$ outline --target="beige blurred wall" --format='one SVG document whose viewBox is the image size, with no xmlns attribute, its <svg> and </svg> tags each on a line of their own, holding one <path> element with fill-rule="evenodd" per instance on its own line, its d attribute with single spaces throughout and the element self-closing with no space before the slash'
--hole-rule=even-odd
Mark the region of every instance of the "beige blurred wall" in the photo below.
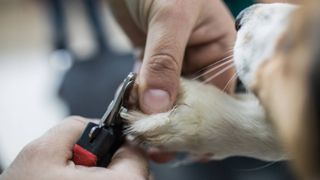
<svg viewBox="0 0 320 180">
<path fill-rule="evenodd" d="M 63 119 L 67 114 L 67 109 L 61 101 L 57 98 L 56 94 L 59 78 L 59 74 L 49 65 L 48 60 L 50 49 L 49 27 L 46 12 L 41 1 L 21 0 L 0 0 L 0 115 L 0 162 L 5 168 L 9 165 L 23 146 L 32 140 L 38 137 L 55 124 Z"/>
<path fill-rule="evenodd" d="M 56 69 L 52 64 L 50 60 L 53 52 L 51 34 L 52 34 L 49 16 L 46 6 L 42 0 L 0 0 L 0 115 L 0 162 L 5 168 L 9 165 L 18 153 L 27 143 L 43 134 L 47 130 L 55 124 L 62 120 L 68 114 L 68 110 L 62 101 L 58 99 L 57 92 L 62 78 L 65 71 Z M 85 15 L 83 5 L 75 0 L 67 0 L 67 12 L 66 10 L 68 24 L 70 43 L 71 48 L 80 56 L 87 56 L 93 53 L 94 45 Z M 127 44 L 126 39 L 108 13 L 103 13 L 106 18 L 111 36 L 113 45 L 117 44 L 117 48 L 123 49 Z M 108 9 L 104 8 L 104 12 Z"/>
<path fill-rule="evenodd" d="M 0 0 L 0 53 L 2 52 L 20 49 L 26 50 L 32 48 L 49 49 L 52 45 L 52 34 L 49 13 L 45 1 L 37 0 Z M 65 10 L 67 25 L 69 42 L 70 48 L 81 56 L 87 56 L 93 53 L 95 47 L 84 8 L 80 0 L 70 0 L 65 1 L 66 11 Z M 101 7 L 104 23 L 109 29 L 105 32 L 109 34 L 108 39 L 111 45 L 116 51 L 123 52 L 128 52 L 132 49 L 127 38 L 120 29 L 108 11 L 106 3 L 102 2 L 102 7 Z"/>
<path fill-rule="evenodd" d="M 27 49 L 48 48 L 47 43 L 45 43 L 49 40 L 48 31 L 48 23 L 46 14 L 41 1 L 27 0 L 1 0 L 0 3 L 0 53 L 4 51 L 10 51 L 18 49 Z"/>
<path fill-rule="evenodd" d="M 15 49 L 44 48 L 50 48 L 51 34 L 48 13 L 44 1 L 38 0 L 0 0 L 0 52 Z M 68 19 L 70 43 L 71 47 L 80 53 L 84 52 L 89 54 L 94 48 L 94 44 L 90 33 L 89 32 L 88 25 L 84 16 L 82 4 L 72 0 L 68 0 L 69 5 L 67 13 Z M 112 36 L 110 36 L 111 43 L 118 49 L 124 48 L 126 50 L 130 50 L 130 45 L 128 45 L 128 41 L 121 32 L 108 13 L 103 13 L 106 19 L 106 23 L 111 27 Z M 260 2 L 289 2 L 294 0 L 260 0 Z M 104 12 L 107 11 L 105 7 Z"/>
</svg>

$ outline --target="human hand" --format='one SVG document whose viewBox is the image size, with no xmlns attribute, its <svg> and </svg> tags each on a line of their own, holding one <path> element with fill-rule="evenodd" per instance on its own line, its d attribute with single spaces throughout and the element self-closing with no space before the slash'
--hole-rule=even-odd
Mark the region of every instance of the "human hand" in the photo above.
<svg viewBox="0 0 320 180">
<path fill-rule="evenodd" d="M 19 154 L 11 165 L 1 176 L 1 180 L 7 180 L 11 179 L 20 180 L 28 179 L 37 180 L 52 180 L 56 179 L 73 180 L 71 179 L 82 180 L 92 179 L 95 180 L 103 179 L 114 180 L 129 180 L 133 179 L 137 180 L 148 179 L 148 163 L 144 155 L 137 149 L 128 145 L 126 145 L 118 150 L 114 156 L 111 163 L 108 168 L 92 167 L 88 167 L 76 165 L 71 161 L 72 157 L 72 149 L 85 127 L 88 121 L 83 118 L 77 117 L 70 117 L 69 119 L 64 121 L 60 124 L 47 132 L 45 135 L 27 145 Z"/>
<path fill-rule="evenodd" d="M 144 50 L 142 63 L 138 78 L 139 84 L 138 90 L 139 98 L 139 106 L 142 111 L 148 114 L 163 112 L 171 109 L 176 99 L 179 85 L 180 74 L 189 75 L 228 56 L 228 51 L 232 49 L 236 34 L 232 17 L 222 1 L 218 0 L 110 0 L 111 7 L 118 21 L 135 46 Z M 231 77 L 234 73 L 231 67 L 230 70 L 222 74 L 213 80 L 212 83 L 223 89 Z M 227 91 L 230 91 L 232 86 L 228 86 Z M 204 75 L 204 79 L 209 77 Z M 209 74 L 210 78 L 213 75 Z"/>
<path fill-rule="evenodd" d="M 139 88 L 138 93 L 139 108 L 145 113 L 149 114 L 163 112 L 171 109 L 176 99 L 179 85 L 180 75 L 190 75 L 206 67 L 219 61 L 225 63 L 228 67 L 232 62 L 231 57 L 225 57 L 230 55 L 236 35 L 233 18 L 221 0 L 109 0 L 111 7 L 116 18 L 123 29 L 131 40 L 134 46 L 143 49 L 141 56 L 143 60 L 138 77 Z M 209 82 L 229 92 L 233 90 L 233 85 L 227 85 L 234 74 L 233 67 L 226 71 Z M 152 159 L 158 162 L 165 162 L 173 158 L 174 154 L 161 152 L 153 148 L 149 154 Z M 223 70 L 226 66 L 216 69 L 213 73 L 203 76 L 201 80 L 209 79 L 216 73 Z"/>
</svg>

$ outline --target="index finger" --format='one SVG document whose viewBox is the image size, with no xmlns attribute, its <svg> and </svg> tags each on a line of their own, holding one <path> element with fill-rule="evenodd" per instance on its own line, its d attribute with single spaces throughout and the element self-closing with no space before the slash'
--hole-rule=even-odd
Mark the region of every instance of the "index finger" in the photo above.
<svg viewBox="0 0 320 180">
<path fill-rule="evenodd" d="M 72 157 L 72 149 L 74 145 L 80 137 L 89 120 L 81 117 L 77 117 L 73 116 L 64 120 L 56 126 L 48 131 L 48 132 L 37 140 L 37 146 L 41 151 L 43 156 L 48 157 L 52 157 L 46 159 L 57 163 L 67 163 Z"/>
</svg>

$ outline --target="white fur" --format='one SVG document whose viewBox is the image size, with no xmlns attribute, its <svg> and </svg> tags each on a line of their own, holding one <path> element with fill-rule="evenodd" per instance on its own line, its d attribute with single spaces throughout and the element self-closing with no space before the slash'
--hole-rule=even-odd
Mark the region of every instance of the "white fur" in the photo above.
<svg viewBox="0 0 320 180">
<path fill-rule="evenodd" d="M 287 29 L 290 18 L 292 13 L 297 7 L 294 5 L 282 3 L 275 3 L 273 4 L 260 4 L 254 5 L 248 8 L 243 11 L 243 17 L 241 21 L 241 27 L 237 35 L 237 39 L 234 50 L 234 60 L 238 74 L 243 83 L 249 88 L 251 84 L 254 81 L 256 70 L 261 64 L 273 55 L 278 41 L 282 34 Z"/>
<path fill-rule="evenodd" d="M 214 154 L 212 159 L 219 159 L 239 155 L 253 157 L 266 160 L 279 160 L 284 157 L 280 149 L 277 144 L 274 133 L 268 123 L 266 122 L 263 110 L 260 106 L 256 98 L 251 95 L 242 95 L 238 97 L 232 97 L 219 90 L 213 86 L 194 81 L 182 79 L 179 99 L 175 108 L 169 112 L 161 113 L 148 116 L 137 111 L 131 111 L 122 113 L 122 117 L 128 120 L 130 124 L 127 130 L 130 134 L 135 136 L 147 144 L 171 151 L 183 151 L 198 155 Z"/>
<path fill-rule="evenodd" d="M 182 79 L 181 82 L 180 93 L 175 108 L 169 112 L 151 115 L 146 115 L 138 111 L 122 112 L 122 117 L 128 120 L 128 127 L 127 132 L 143 142 L 170 151 L 183 151 L 202 156 L 202 155 L 213 154 L 213 159 L 219 159 L 234 156 L 246 156 L 266 160 L 280 160 L 286 158 L 278 144 L 275 133 L 266 119 L 264 112 L 256 98 L 252 95 L 248 94 L 233 96 L 228 95 L 210 85 L 203 84 L 199 82 Z M 253 81 L 254 81 L 256 70 L 262 62 L 268 59 L 273 53 L 277 43 L 281 35 L 287 27 L 290 15 L 296 7 L 292 5 L 279 4 L 258 5 L 254 5 L 243 12 L 242 26 L 239 32 L 234 50 L 234 57 L 237 71 L 240 78 L 248 88 Z"/>
</svg>

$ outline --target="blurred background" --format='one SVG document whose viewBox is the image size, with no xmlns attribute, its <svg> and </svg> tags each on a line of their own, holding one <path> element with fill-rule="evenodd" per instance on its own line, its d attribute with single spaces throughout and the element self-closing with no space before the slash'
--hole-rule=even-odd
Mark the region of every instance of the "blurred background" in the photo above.
<svg viewBox="0 0 320 180">
<path fill-rule="evenodd" d="M 41 135 L 68 115 L 80 115 L 95 118 L 99 118 L 105 110 L 117 87 L 123 79 L 133 68 L 134 57 L 132 48 L 128 40 L 113 19 L 106 2 L 101 0 L 0 0 L 0 134 L 0 171 L 8 166 L 19 152 L 27 143 Z M 205 164 L 197 164 L 175 167 L 171 164 L 163 165 L 152 164 L 152 170 L 156 179 L 182 179 L 187 180 L 195 179 L 204 180 L 208 179 L 229 180 L 273 179 L 274 180 L 293 179 L 285 163 L 268 163 L 246 158 L 230 158 L 223 161 L 217 161 Z M 225 0 L 234 15 L 254 2 L 250 0 L 236 1 L 232 0 Z"/>
</svg>

